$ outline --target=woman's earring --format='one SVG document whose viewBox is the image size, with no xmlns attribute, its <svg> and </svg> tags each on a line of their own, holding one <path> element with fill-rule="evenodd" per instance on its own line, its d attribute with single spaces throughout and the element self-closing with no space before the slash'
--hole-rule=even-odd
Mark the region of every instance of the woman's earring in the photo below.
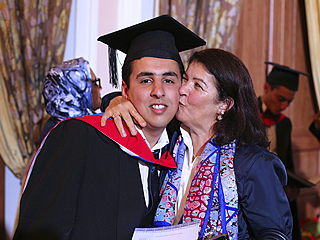
<svg viewBox="0 0 320 240">
<path fill-rule="evenodd" d="M 223 111 L 217 115 L 217 120 L 220 121 L 222 120 L 224 113 L 224 111 Z"/>
</svg>

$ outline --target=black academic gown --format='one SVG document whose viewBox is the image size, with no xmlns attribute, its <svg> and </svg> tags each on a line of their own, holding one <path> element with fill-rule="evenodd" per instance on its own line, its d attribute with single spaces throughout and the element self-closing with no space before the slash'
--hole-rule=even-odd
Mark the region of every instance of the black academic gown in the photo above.
<svg viewBox="0 0 320 240">
<path fill-rule="evenodd" d="M 291 122 L 289 118 L 285 117 L 283 120 L 276 124 L 277 149 L 277 154 L 279 157 L 283 162 L 288 170 L 290 170 L 294 173 L 295 172 L 292 152 L 291 137 L 292 126 Z M 290 206 L 293 218 L 293 230 L 292 239 L 295 240 L 300 240 L 302 239 L 301 235 L 300 222 L 297 200 L 292 200 L 294 201 L 290 201 Z"/>
<path fill-rule="evenodd" d="M 48 240 L 115 239 L 127 240 L 131 238 L 135 227 L 146 227 L 147 223 L 143 221 L 145 215 L 147 211 L 144 198 L 138 163 L 137 159 L 123 152 L 118 145 L 93 127 L 81 121 L 72 119 L 62 122 L 50 133 L 36 159 L 31 175 L 21 199 L 19 221 L 13 240 L 19 240 L 26 239 L 31 240 L 44 239 Z"/>
<path fill-rule="evenodd" d="M 292 151 L 291 137 L 292 125 L 290 119 L 286 117 L 283 117 L 285 118 L 278 123 L 276 125 L 277 150 L 277 154 L 278 156 L 282 161 L 288 170 L 294 172 L 294 165 Z"/>
</svg>

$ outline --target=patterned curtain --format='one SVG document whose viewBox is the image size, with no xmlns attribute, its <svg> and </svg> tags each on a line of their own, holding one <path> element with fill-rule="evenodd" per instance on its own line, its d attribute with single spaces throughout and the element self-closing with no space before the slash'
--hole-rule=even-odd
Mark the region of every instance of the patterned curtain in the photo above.
<svg viewBox="0 0 320 240">
<path fill-rule="evenodd" d="M 231 51 L 233 50 L 234 40 L 237 27 L 239 22 L 243 0 L 159 0 L 159 15 L 168 14 L 173 17 L 193 31 L 207 42 L 206 48 L 219 48 Z M 190 50 L 181 54 L 184 62 L 186 62 L 191 53 L 200 49 L 193 49 L 195 50 Z"/>
<path fill-rule="evenodd" d="M 17 177 L 22 177 L 24 169 L 37 148 L 41 121 L 44 114 L 44 105 L 42 95 L 42 86 L 43 80 L 52 65 L 62 62 L 64 53 L 71 4 L 71 0 L 42 0 L 38 1 L 22 0 L 0 0 L 0 109 L 1 113 L 0 122 L 0 141 L 1 157 L 5 163 Z"/>
<path fill-rule="evenodd" d="M 320 4 L 319 0 L 309 0 L 305 2 L 306 15 L 307 23 L 308 37 L 310 53 L 310 57 L 312 70 L 312 75 L 314 83 L 316 96 L 319 109 L 320 107 L 320 53 L 319 49 L 320 41 Z"/>
</svg>

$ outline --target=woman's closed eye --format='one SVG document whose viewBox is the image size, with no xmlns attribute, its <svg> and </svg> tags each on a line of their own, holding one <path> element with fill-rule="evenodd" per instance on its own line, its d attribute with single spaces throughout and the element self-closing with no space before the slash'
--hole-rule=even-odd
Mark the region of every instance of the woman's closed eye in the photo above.
<svg viewBox="0 0 320 240">
<path fill-rule="evenodd" d="M 196 88 L 203 90 L 203 88 L 200 84 L 196 82 L 195 84 L 194 84 Z"/>
</svg>

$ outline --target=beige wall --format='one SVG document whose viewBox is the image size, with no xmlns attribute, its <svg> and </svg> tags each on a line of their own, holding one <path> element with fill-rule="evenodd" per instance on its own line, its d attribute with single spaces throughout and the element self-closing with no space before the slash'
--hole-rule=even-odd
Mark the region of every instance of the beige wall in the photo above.
<svg viewBox="0 0 320 240">
<path fill-rule="evenodd" d="M 117 30 L 118 22 L 118 1 L 111 1 L 99 0 L 98 19 L 98 28 L 97 30 L 98 36 Z M 116 90 L 109 85 L 108 64 L 108 46 L 99 42 L 97 44 L 97 67 L 96 71 L 97 75 L 103 80 L 103 84 L 102 97 L 106 93 Z"/>
</svg>

